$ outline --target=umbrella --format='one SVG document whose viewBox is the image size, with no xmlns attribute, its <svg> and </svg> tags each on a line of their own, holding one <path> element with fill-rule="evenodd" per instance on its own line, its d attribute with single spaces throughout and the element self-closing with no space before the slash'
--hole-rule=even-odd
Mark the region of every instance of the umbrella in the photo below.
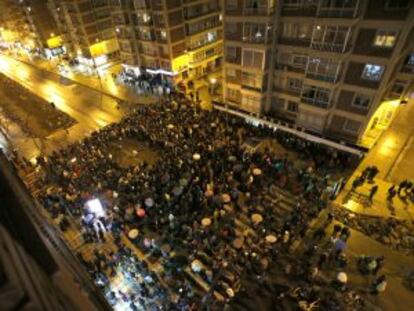
<svg viewBox="0 0 414 311">
<path fill-rule="evenodd" d="M 226 294 L 231 298 L 233 298 L 235 294 L 234 293 L 233 289 L 231 288 L 227 288 L 226 290 Z"/>
<path fill-rule="evenodd" d="M 237 238 L 233 240 L 233 244 L 234 248 L 239 249 L 243 246 L 244 242 L 244 240 L 239 238 Z"/>
<path fill-rule="evenodd" d="M 344 272 L 339 272 L 337 276 L 337 281 L 344 284 L 347 283 L 347 274 Z"/>
<path fill-rule="evenodd" d="M 146 213 L 146 211 L 144 209 L 140 208 L 139 208 L 136 213 L 137 213 L 137 216 L 141 218 L 145 217 Z"/>
<path fill-rule="evenodd" d="M 179 186 L 178 187 L 174 187 L 172 191 L 175 196 L 177 196 L 181 195 L 183 191 L 183 187 Z"/>
<path fill-rule="evenodd" d="M 128 236 L 131 239 L 136 239 L 139 233 L 140 232 L 136 229 L 133 229 L 129 231 Z"/>
<path fill-rule="evenodd" d="M 265 239 L 267 240 L 265 241 L 272 244 L 276 242 L 277 240 L 276 236 L 272 235 L 267 235 Z"/>
<path fill-rule="evenodd" d="M 262 170 L 258 168 L 254 168 L 256 169 L 253 169 L 253 174 L 254 176 L 258 176 L 262 174 Z"/>
<path fill-rule="evenodd" d="M 202 269 L 202 263 L 198 260 L 196 259 L 192 261 L 191 265 L 191 269 L 195 272 L 200 272 Z"/>
<path fill-rule="evenodd" d="M 154 205 L 154 201 L 153 199 L 149 197 L 150 198 L 145 199 L 145 206 L 150 207 L 152 207 Z"/>
<path fill-rule="evenodd" d="M 238 159 L 234 156 L 232 155 L 228 157 L 228 161 L 233 162 L 234 162 Z"/>
<path fill-rule="evenodd" d="M 167 128 L 170 129 L 174 128 L 174 125 L 173 124 L 169 124 L 168 123 Z"/>
<path fill-rule="evenodd" d="M 193 160 L 197 161 L 201 159 L 201 155 L 197 153 L 196 153 L 194 154 L 193 155 Z"/>
<path fill-rule="evenodd" d="M 112 193 L 113 198 L 118 198 L 118 193 L 115 191 L 113 191 L 113 195 Z"/>
<path fill-rule="evenodd" d="M 341 239 L 337 239 L 334 245 L 335 250 L 338 251 L 344 251 L 346 248 L 346 243 Z"/>
<path fill-rule="evenodd" d="M 258 224 L 262 222 L 263 221 L 263 217 L 259 214 L 253 214 L 251 217 L 252 220 L 254 224 Z"/>
<path fill-rule="evenodd" d="M 225 203 L 229 203 L 231 200 L 231 198 L 229 194 L 225 193 L 226 194 L 222 194 L 221 199 L 222 202 Z"/>
<path fill-rule="evenodd" d="M 225 204 L 224 204 L 223 208 L 226 212 L 231 213 L 234 211 L 234 210 L 231 205 Z"/>
<path fill-rule="evenodd" d="M 216 124 L 214 123 L 209 124 L 212 126 L 210 127 L 214 127 L 212 128 L 216 127 Z"/>
<path fill-rule="evenodd" d="M 201 222 L 201 223 L 203 227 L 207 227 L 211 225 L 212 222 L 210 218 L 203 218 Z"/>
</svg>

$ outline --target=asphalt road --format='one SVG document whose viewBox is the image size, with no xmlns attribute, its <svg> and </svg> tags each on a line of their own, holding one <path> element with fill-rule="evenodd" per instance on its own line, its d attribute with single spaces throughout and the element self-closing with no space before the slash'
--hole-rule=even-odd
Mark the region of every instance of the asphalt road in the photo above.
<svg viewBox="0 0 414 311">
<path fill-rule="evenodd" d="M 98 129 L 106 125 L 120 120 L 126 111 L 116 109 L 116 102 L 113 98 L 109 97 L 87 87 L 63 79 L 56 75 L 36 68 L 30 65 L 11 59 L 0 54 L 0 71 L 10 78 L 16 81 L 46 100 L 54 102 L 56 107 L 69 115 L 78 122 L 67 131 L 61 130 L 56 132 L 44 139 L 28 139 L 19 133 L 19 129 L 15 129 L 8 133 L 10 137 L 23 155 L 30 159 L 41 152 L 48 153 L 57 148 L 64 147 L 67 143 L 81 139 L 90 132 Z M 16 104 L 22 104 L 17 101 Z M 49 117 L 45 114 L 45 118 Z"/>
</svg>

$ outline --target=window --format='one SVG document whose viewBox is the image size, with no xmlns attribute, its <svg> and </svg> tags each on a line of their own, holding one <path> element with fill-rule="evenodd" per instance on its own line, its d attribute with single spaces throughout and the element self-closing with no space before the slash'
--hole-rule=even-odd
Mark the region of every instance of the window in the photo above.
<svg viewBox="0 0 414 311">
<path fill-rule="evenodd" d="M 243 86 L 245 86 L 253 88 L 260 90 L 262 87 L 262 75 L 254 73 L 244 72 L 242 72 L 242 82 Z"/>
<path fill-rule="evenodd" d="M 283 26 L 282 33 L 282 37 L 284 38 L 288 38 L 304 40 L 309 40 L 311 36 L 311 31 L 312 27 L 308 24 L 300 24 L 284 23 Z"/>
<path fill-rule="evenodd" d="M 336 77 L 339 70 L 339 66 L 340 66 L 339 62 L 333 59 L 324 58 L 320 58 L 310 57 L 309 62 L 307 69 L 307 76 L 308 76 L 314 79 L 333 82 L 336 80 Z"/>
<path fill-rule="evenodd" d="M 330 90 L 325 88 L 320 88 L 315 86 L 305 85 L 302 92 L 301 100 L 305 103 L 319 107 L 324 109 L 328 108 L 330 97 Z"/>
<path fill-rule="evenodd" d="M 242 104 L 244 107 L 246 109 L 250 111 L 260 111 L 261 106 L 261 102 L 260 97 L 249 95 L 244 94 L 242 98 Z"/>
<path fill-rule="evenodd" d="M 239 90 L 230 88 L 227 88 L 227 99 L 239 101 L 241 97 L 240 92 Z"/>
<path fill-rule="evenodd" d="M 229 10 L 233 10 L 237 9 L 238 5 L 238 0 L 227 0 L 226 2 L 225 0 L 226 9 Z"/>
<path fill-rule="evenodd" d="M 308 59 L 309 58 L 305 55 L 297 55 L 293 54 L 291 57 L 291 64 L 293 68 L 305 70 L 307 65 Z"/>
<path fill-rule="evenodd" d="M 237 48 L 232 46 L 228 46 L 227 48 L 226 46 L 226 61 L 232 63 L 236 63 L 237 61 Z"/>
<path fill-rule="evenodd" d="M 235 69 L 231 68 L 227 68 L 226 71 L 227 74 L 226 75 L 227 78 L 233 80 L 237 78 L 237 74 Z"/>
<path fill-rule="evenodd" d="M 356 133 L 358 132 L 361 126 L 361 123 L 357 121 L 349 119 L 345 119 L 345 121 L 343 127 L 344 130 L 349 132 Z"/>
<path fill-rule="evenodd" d="M 408 57 L 406 61 L 406 65 L 410 66 L 414 66 L 414 53 L 411 53 Z"/>
<path fill-rule="evenodd" d="M 394 95 L 401 96 L 403 94 L 406 87 L 407 83 L 406 81 L 397 80 L 392 87 L 391 92 Z"/>
<path fill-rule="evenodd" d="M 381 78 L 384 70 L 384 66 L 377 65 L 371 64 L 366 64 L 363 71 L 362 75 L 362 79 L 364 79 L 374 81 L 380 81 Z"/>
<path fill-rule="evenodd" d="M 243 58 L 242 62 L 243 66 L 249 67 L 253 67 L 259 69 L 263 69 L 264 65 L 264 53 L 263 51 L 259 51 L 247 49 L 243 49 Z"/>
<path fill-rule="evenodd" d="M 366 109 L 368 109 L 371 101 L 371 97 L 366 95 L 359 94 L 355 94 L 352 104 L 352 106 L 359 108 Z"/>
<path fill-rule="evenodd" d="M 376 35 L 374 39 L 374 46 L 378 47 L 389 48 L 393 47 L 395 43 L 396 39 L 397 33 L 396 31 L 389 31 L 379 30 Z"/>
<path fill-rule="evenodd" d="M 410 0 L 387 0 L 385 8 L 388 9 L 403 9 L 408 8 Z"/>
<path fill-rule="evenodd" d="M 298 113 L 298 103 L 292 101 L 288 101 L 287 107 L 287 111 L 296 113 L 297 111 Z"/>
<path fill-rule="evenodd" d="M 288 78 L 287 83 L 287 87 L 288 89 L 293 91 L 299 93 L 301 92 L 302 84 L 302 80 L 294 78 Z"/>
<path fill-rule="evenodd" d="M 265 24 L 253 23 L 246 23 L 244 24 L 243 33 L 243 41 L 252 42 L 264 42 L 265 38 L 266 26 Z"/>
</svg>

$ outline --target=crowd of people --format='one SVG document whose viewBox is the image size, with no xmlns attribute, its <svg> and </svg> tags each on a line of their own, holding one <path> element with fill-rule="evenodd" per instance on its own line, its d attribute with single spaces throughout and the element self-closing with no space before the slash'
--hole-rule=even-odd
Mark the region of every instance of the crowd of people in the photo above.
<svg viewBox="0 0 414 311">
<path fill-rule="evenodd" d="M 255 275 L 258 280 L 263 279 L 272 263 L 276 262 L 281 251 L 288 250 L 293 241 L 304 237 L 310 221 L 324 209 L 332 191 L 331 173 L 352 167 L 358 159 L 338 151 L 266 127 L 249 125 L 241 119 L 215 111 L 203 111 L 179 94 L 170 94 L 168 99 L 163 99 L 157 104 L 142 107 L 119 122 L 106 126 L 85 139 L 47 157 L 39 157 L 38 162 L 45 173 L 44 182 L 47 188 L 41 196 L 41 201 L 54 218 L 61 218 L 61 229 L 66 230 L 70 218 L 81 225 L 84 242 L 99 245 L 113 239 L 117 252 L 94 253 L 92 260 L 82 257 L 96 283 L 103 288 L 111 302 L 121 299 L 134 310 L 145 303 L 148 310 L 198 310 L 202 304 L 222 306 L 230 301 L 240 288 L 240 279 L 244 273 Z M 144 140 L 159 150 L 159 159 L 153 167 L 145 163 L 125 167 L 120 166 L 108 149 L 110 144 L 127 138 Z M 293 161 L 287 155 L 277 156 L 268 148 L 262 151 L 249 151 L 243 148 L 243 142 L 250 137 L 270 137 L 277 140 L 284 148 L 298 152 L 299 160 Z M 126 276 L 138 285 L 134 292 L 113 292 L 110 280 L 118 275 L 119 271 L 127 271 Z M 163 268 L 155 273 L 125 242 L 125 238 L 155 261 L 160 262 Z M 281 193 L 292 193 L 291 209 L 283 214 L 275 212 L 282 199 Z M 103 211 L 91 207 L 90 202 L 98 199 Z M 333 243 L 338 250 L 334 257 L 340 261 L 340 243 Z M 344 228 L 337 238 L 343 241 L 347 234 Z M 207 283 L 208 289 L 200 290 Z M 163 299 L 149 299 L 156 296 Z"/>
<path fill-rule="evenodd" d="M 141 75 L 137 75 L 131 70 L 124 69 L 118 74 L 112 74 L 112 77 L 114 80 L 135 88 L 140 92 L 145 94 L 156 95 L 166 95 L 170 94 L 171 90 L 171 86 L 168 81 L 162 78 L 161 74 L 152 75 L 145 72 L 145 70 Z"/>
</svg>

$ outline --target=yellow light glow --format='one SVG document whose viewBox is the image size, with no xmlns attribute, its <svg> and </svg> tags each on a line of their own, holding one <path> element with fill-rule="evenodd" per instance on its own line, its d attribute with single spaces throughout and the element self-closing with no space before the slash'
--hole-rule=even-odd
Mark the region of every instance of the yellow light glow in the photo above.
<svg viewBox="0 0 414 311">
<path fill-rule="evenodd" d="M 384 156 L 387 156 L 391 154 L 396 147 L 396 141 L 394 137 L 390 136 L 383 141 L 379 147 L 379 153 Z"/>
<path fill-rule="evenodd" d="M 47 44 L 49 48 L 55 48 L 61 46 L 63 41 L 61 37 L 62 36 L 55 36 L 47 40 Z"/>
<path fill-rule="evenodd" d="M 111 53 L 119 49 L 119 47 L 116 39 L 111 39 L 109 40 L 101 41 L 101 42 L 94 44 L 93 45 L 89 47 L 92 57 L 97 57 L 102 55 Z"/>
<path fill-rule="evenodd" d="M 400 100 L 387 100 L 389 101 L 384 101 L 380 104 L 368 123 L 365 131 L 361 138 L 360 142 L 364 147 L 370 148 L 379 136 L 379 133 L 387 129 L 391 122 L 400 103 Z"/>
<path fill-rule="evenodd" d="M 172 68 L 173 72 L 181 72 L 179 71 L 186 69 L 188 66 L 189 60 L 189 56 L 187 53 L 173 59 L 172 62 Z"/>
</svg>

